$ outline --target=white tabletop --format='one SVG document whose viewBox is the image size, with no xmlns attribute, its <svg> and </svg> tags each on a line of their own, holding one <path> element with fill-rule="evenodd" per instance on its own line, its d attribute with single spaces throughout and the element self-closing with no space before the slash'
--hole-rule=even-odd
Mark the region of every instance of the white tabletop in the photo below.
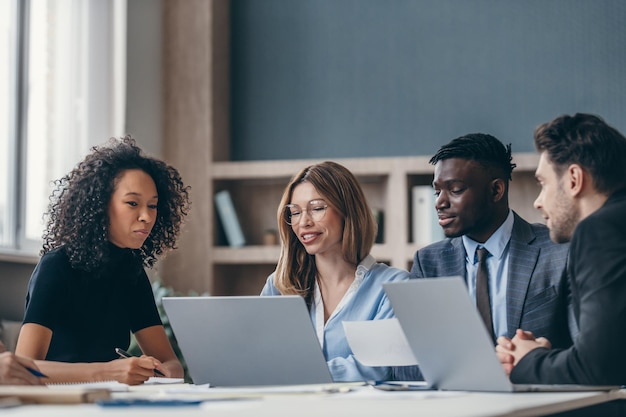
<svg viewBox="0 0 626 417">
<path fill-rule="evenodd" d="M 346 393 L 331 394 L 291 393 L 278 395 L 271 394 L 255 398 L 207 401 L 195 406 L 170 407 L 140 406 L 122 407 L 104 407 L 94 404 L 66 405 L 27 405 L 2 410 L 2 415 L 19 417 L 38 416 L 80 417 L 89 416 L 165 416 L 190 417 L 212 415 L 231 417 L 251 416 L 258 417 L 292 417 L 296 411 L 299 417 L 341 416 L 378 417 L 390 415 L 397 417 L 422 415 L 427 416 L 453 417 L 494 416 L 518 417 L 547 415 L 601 403 L 620 398 L 619 392 L 531 393 L 481 393 L 430 391 L 406 392 L 388 392 L 376 390 L 370 387 L 361 387 Z M 150 398 L 162 398 L 164 393 L 149 392 L 115 393 L 117 398 L 141 395 Z"/>
</svg>

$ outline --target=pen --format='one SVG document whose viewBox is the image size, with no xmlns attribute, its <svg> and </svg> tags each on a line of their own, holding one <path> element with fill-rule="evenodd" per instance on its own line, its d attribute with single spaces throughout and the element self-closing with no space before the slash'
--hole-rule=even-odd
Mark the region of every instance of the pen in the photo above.
<svg viewBox="0 0 626 417">
<path fill-rule="evenodd" d="M 46 375 L 39 371 L 33 368 L 29 367 L 25 367 L 29 372 L 35 376 L 43 378 L 47 378 L 47 375 Z"/>
<path fill-rule="evenodd" d="M 134 356 L 124 350 L 119 348 L 115 348 L 115 351 L 120 357 L 125 358 L 129 358 Z M 160 376 L 165 376 L 161 371 L 155 368 L 154 369 L 154 373 Z"/>
<path fill-rule="evenodd" d="M 161 399 L 157 398 L 153 399 L 135 398 L 114 398 L 98 401 L 97 402 L 99 406 L 106 407 L 119 407 L 142 406 L 142 407 L 149 406 L 156 406 L 160 407 L 167 406 L 196 406 L 207 400 L 205 399 L 200 400 L 192 399 Z"/>
</svg>

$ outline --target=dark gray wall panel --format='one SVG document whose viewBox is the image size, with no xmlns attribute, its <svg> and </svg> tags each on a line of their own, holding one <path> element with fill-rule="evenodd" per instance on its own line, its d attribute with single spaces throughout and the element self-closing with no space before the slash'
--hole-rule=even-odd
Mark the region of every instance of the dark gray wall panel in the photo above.
<svg viewBox="0 0 626 417">
<path fill-rule="evenodd" d="M 622 131 L 626 131 L 626 1 L 553 0 L 521 1 L 482 0 L 232 0 L 232 155 L 235 160 L 421 155 L 432 155 L 440 145 L 461 134 L 480 131 L 493 134 L 506 142 L 512 142 L 514 152 L 533 152 L 532 131 L 536 125 L 563 113 L 590 112 L 598 114 Z"/>
</svg>

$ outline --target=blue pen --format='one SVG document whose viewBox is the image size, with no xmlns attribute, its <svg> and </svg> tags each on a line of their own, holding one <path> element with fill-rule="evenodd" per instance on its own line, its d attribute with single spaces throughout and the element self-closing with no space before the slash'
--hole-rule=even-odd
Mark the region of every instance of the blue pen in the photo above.
<svg viewBox="0 0 626 417">
<path fill-rule="evenodd" d="M 115 348 L 115 352 L 122 358 L 129 358 L 133 356 L 133 355 L 120 348 Z M 161 371 L 155 368 L 153 369 L 154 373 L 160 376 L 165 376 Z"/>
<path fill-rule="evenodd" d="M 129 399 L 125 398 L 116 398 L 112 399 L 98 401 L 97 404 L 103 407 L 129 407 L 133 406 L 144 407 L 152 406 L 163 407 L 197 406 L 206 400 L 186 399 L 154 399 L 132 398 Z"/>
<path fill-rule="evenodd" d="M 39 371 L 33 368 L 27 367 L 25 367 L 29 372 L 35 376 L 43 378 L 47 378 L 47 375 L 46 375 Z"/>
</svg>

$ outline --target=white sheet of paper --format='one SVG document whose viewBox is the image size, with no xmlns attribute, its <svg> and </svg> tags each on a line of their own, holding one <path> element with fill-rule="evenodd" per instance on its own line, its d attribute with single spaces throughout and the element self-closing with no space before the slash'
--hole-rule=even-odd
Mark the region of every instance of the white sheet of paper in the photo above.
<svg viewBox="0 0 626 417">
<path fill-rule="evenodd" d="M 183 384 L 184 382 L 184 378 L 178 378 L 158 377 L 151 377 L 143 383 L 145 384 L 143 385 L 149 385 L 170 384 Z"/>
<path fill-rule="evenodd" d="M 359 362 L 367 366 L 400 366 L 417 365 L 417 361 L 409 345 L 405 335 L 397 319 L 359 321 L 343 321 L 344 330 L 348 341 L 353 353 Z"/>
</svg>

